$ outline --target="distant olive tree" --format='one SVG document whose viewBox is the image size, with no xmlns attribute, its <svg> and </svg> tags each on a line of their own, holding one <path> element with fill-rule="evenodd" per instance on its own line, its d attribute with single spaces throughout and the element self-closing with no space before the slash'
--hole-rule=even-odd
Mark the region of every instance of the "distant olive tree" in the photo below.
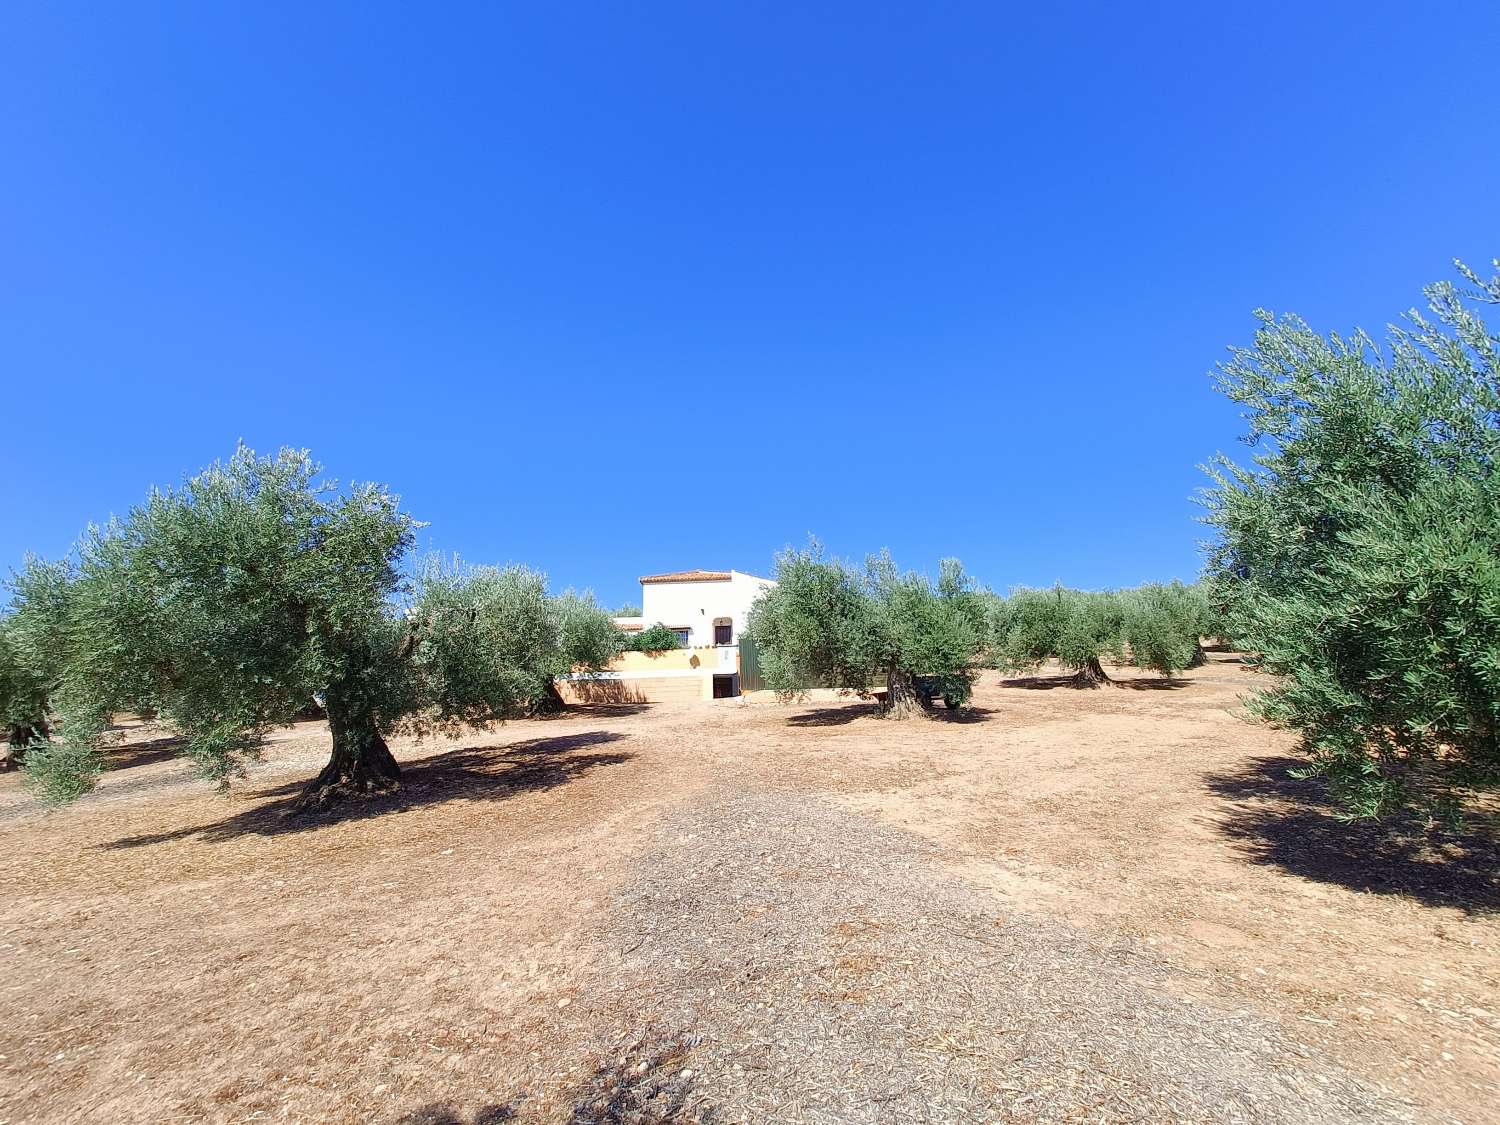
<svg viewBox="0 0 1500 1125">
<path fill-rule="evenodd" d="M 639 604 L 631 603 L 625 603 L 610 612 L 612 617 L 641 617 L 643 610 Z"/>
<path fill-rule="evenodd" d="M 499 717 L 562 708 L 563 700 L 555 681 L 574 670 L 600 670 L 617 654 L 620 634 L 609 615 L 586 593 L 548 596 L 545 575 L 522 566 L 466 566 L 434 559 L 421 572 L 408 615 L 417 639 L 410 664 L 424 708 L 402 724 L 419 732 L 430 724 L 452 732 Z"/>
<path fill-rule="evenodd" d="M 1150 583 L 1122 592 L 1120 596 L 1124 611 L 1124 634 L 1130 655 L 1137 666 L 1153 670 L 1170 679 L 1174 673 L 1200 664 L 1204 658 L 1201 642 L 1205 627 L 1212 623 L 1206 597 L 1199 588 L 1175 581 L 1169 584 Z"/>
<path fill-rule="evenodd" d="M 984 597 L 956 560 L 944 560 L 936 582 L 916 572 L 900 572 L 886 552 L 870 558 L 862 572 L 824 555 L 816 544 L 804 551 L 786 551 L 777 558 L 776 584 L 762 593 L 752 607 L 746 629 L 757 647 L 766 684 L 782 697 L 793 697 L 815 682 L 864 693 L 874 681 L 884 680 L 883 713 L 901 719 L 922 710 L 917 677 L 929 677 L 939 685 L 937 692 L 960 704 L 968 698 L 986 641 Z"/>
<path fill-rule="evenodd" d="M 1486 280 L 1459 264 L 1467 291 L 1445 281 L 1425 289 L 1433 320 L 1412 311 L 1405 326 L 1391 328 L 1384 350 L 1365 334 L 1322 337 L 1297 318 L 1260 313 L 1254 344 L 1219 367 L 1218 388 L 1241 407 L 1253 453 L 1247 467 L 1218 456 L 1211 465 L 1206 519 L 1218 532 L 1208 557 L 1208 577 L 1225 608 L 1229 630 L 1274 675 L 1252 701 L 1255 715 L 1303 733 L 1311 762 L 1306 772 L 1325 776 L 1350 816 L 1376 815 L 1415 801 L 1442 810 L 1462 789 L 1500 786 L 1500 337 L 1487 327 L 1476 306 L 1500 302 L 1500 272 Z"/>
<path fill-rule="evenodd" d="M 0 769 L 9 768 L 21 759 L 32 744 L 45 741 L 49 734 L 47 686 L 20 652 L 8 620 L 0 620 L 0 723 L 6 742 L 4 753 L 0 755 Z"/>
<path fill-rule="evenodd" d="M 153 491 L 145 503 L 85 535 L 66 587 L 66 656 L 52 699 L 61 721 L 51 740 L 26 752 L 29 781 L 49 800 L 70 800 L 91 788 L 104 765 L 100 751 L 115 711 L 147 709 L 182 735 L 184 751 L 202 776 L 223 783 L 256 757 L 269 730 L 290 723 L 315 700 L 326 712 L 333 743 L 329 762 L 302 795 L 305 808 L 348 794 L 386 791 L 398 786 L 400 770 L 385 741 L 391 731 L 483 723 L 536 708 L 566 658 L 559 653 L 560 615 L 545 597 L 539 577 L 528 573 L 424 574 L 412 589 L 400 567 L 416 526 L 387 489 L 371 484 L 338 488 L 302 451 L 261 458 L 246 448 L 174 489 Z"/>
<path fill-rule="evenodd" d="M 1057 585 L 1051 589 L 1016 588 L 1007 599 L 992 601 L 990 613 L 993 648 L 998 666 L 1026 670 L 1053 659 L 1072 671 L 1075 687 L 1095 687 L 1112 682 L 1102 666 L 1106 658 L 1118 664 L 1129 659 L 1140 667 L 1157 671 L 1167 676 L 1201 662 L 1203 628 L 1216 621 L 1203 588 L 1174 581 L 1168 584 L 1153 583 L 1121 590 L 1083 591 Z"/>
<path fill-rule="evenodd" d="M 1125 615 L 1122 599 L 1115 592 L 1072 590 L 1058 585 L 1051 589 L 1017 588 L 999 608 L 994 617 L 995 647 L 1004 665 L 1016 669 L 1032 668 L 1052 658 L 1073 671 L 1076 686 L 1095 687 L 1110 681 L 1102 665 L 1103 658 L 1124 659 Z"/>
<path fill-rule="evenodd" d="M 548 692 L 549 707 L 560 707 L 563 701 L 555 686 L 556 677 L 568 671 L 601 671 L 621 651 L 623 635 L 613 620 L 613 615 L 604 611 L 587 590 L 581 594 L 568 590 L 552 600 L 552 611 L 558 627 L 558 659 L 555 663 L 562 666 L 562 671 L 555 674 Z"/>
<path fill-rule="evenodd" d="M 32 556 L 11 579 L 12 599 L 8 609 L 0 619 L 0 721 L 9 751 L 0 768 L 20 761 L 31 746 L 45 742 L 50 734 L 51 698 L 60 678 L 67 641 L 65 627 L 69 572 L 64 564 L 49 564 Z"/>
</svg>

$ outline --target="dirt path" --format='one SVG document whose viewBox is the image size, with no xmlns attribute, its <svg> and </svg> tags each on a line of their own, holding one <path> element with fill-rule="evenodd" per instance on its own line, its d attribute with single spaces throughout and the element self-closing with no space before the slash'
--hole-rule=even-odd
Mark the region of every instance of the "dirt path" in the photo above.
<svg viewBox="0 0 1500 1125">
<path fill-rule="evenodd" d="M 1316 786 L 1287 778 L 1291 741 L 1228 714 L 1248 674 L 1220 660 L 1171 688 L 1121 686 L 1090 692 L 987 678 L 967 715 L 906 724 L 882 722 L 857 703 L 594 710 L 439 744 L 397 747 L 407 775 L 401 795 L 319 821 L 286 819 L 284 806 L 327 749 L 317 726 L 286 731 L 251 777 L 220 798 L 156 744 L 128 748 L 97 796 L 50 817 L 33 807 L 12 776 L 0 779 L 0 844 L 8 858 L 0 935 L 7 966 L 0 1002 L 0 1122 L 209 1120 L 412 1121 L 763 1119 L 823 1121 L 1100 1120 L 1204 1121 L 1500 1121 L 1500 969 L 1496 845 L 1480 832 L 1438 847 L 1422 834 L 1336 826 Z"/>
<path fill-rule="evenodd" d="M 705 1039 L 699 1064 L 718 1077 L 712 1103 L 734 1120 L 869 1121 L 1083 1120 L 1282 1121 L 1407 1121 L 1403 1107 L 1292 1041 L 1264 1017 L 1178 996 L 1168 966 L 1131 942 L 1103 938 L 1005 904 L 944 870 L 934 847 L 813 798 L 761 794 L 699 807 L 674 817 L 668 831 L 678 843 L 651 857 L 637 882 L 621 896 L 616 946 L 635 950 L 624 962 L 650 982 L 650 1016 L 659 1027 L 690 1028 Z"/>
</svg>

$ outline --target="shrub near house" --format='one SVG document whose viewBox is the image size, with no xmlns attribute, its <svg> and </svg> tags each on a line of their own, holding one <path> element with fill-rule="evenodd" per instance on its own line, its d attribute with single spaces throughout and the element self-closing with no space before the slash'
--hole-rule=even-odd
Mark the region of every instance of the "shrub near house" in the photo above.
<svg viewBox="0 0 1500 1125">
<path fill-rule="evenodd" d="M 658 622 L 638 633 L 626 634 L 621 646 L 622 651 L 656 653 L 673 650 L 682 646 L 677 632 Z"/>
</svg>

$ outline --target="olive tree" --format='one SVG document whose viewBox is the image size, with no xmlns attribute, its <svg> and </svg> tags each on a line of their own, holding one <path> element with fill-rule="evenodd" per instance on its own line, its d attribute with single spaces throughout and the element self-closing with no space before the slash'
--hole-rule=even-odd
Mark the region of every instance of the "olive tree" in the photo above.
<svg viewBox="0 0 1500 1125">
<path fill-rule="evenodd" d="M 54 699 L 62 724 L 52 741 L 27 754 L 26 769 L 44 796 L 63 801 L 89 789 L 103 765 L 99 750 L 115 711 L 149 709 L 182 735 L 184 749 L 202 776 L 222 782 L 241 771 L 270 729 L 290 723 L 314 700 L 325 710 L 333 741 L 330 760 L 302 797 L 306 807 L 344 795 L 396 788 L 400 771 L 385 739 L 395 729 L 480 723 L 534 708 L 559 664 L 560 616 L 546 598 L 538 575 L 425 573 L 412 591 L 400 568 L 417 526 L 390 491 L 373 483 L 337 488 L 302 451 L 262 458 L 242 447 L 231 457 L 173 489 L 153 491 L 146 502 L 84 536 L 66 599 L 68 644 Z"/>
<path fill-rule="evenodd" d="M 65 624 L 69 574 L 67 567 L 28 556 L 22 570 L 13 575 L 11 582 L 12 598 L 8 611 L 0 618 L 0 721 L 8 747 L 8 765 L 23 758 L 29 747 L 46 741 L 50 733 L 51 697 L 59 680 L 66 645 Z"/>
<path fill-rule="evenodd" d="M 0 769 L 9 768 L 24 755 L 28 747 L 48 737 L 48 691 L 43 680 L 24 657 L 18 646 L 9 620 L 0 620 L 0 726 L 3 730 L 6 744 L 0 759 Z"/>
<path fill-rule="evenodd" d="M 1208 555 L 1208 576 L 1225 604 L 1229 630 L 1276 677 L 1252 701 L 1256 715 L 1304 734 L 1312 773 L 1324 775 L 1350 815 L 1376 815 L 1408 803 L 1448 804 L 1462 789 L 1500 784 L 1500 338 L 1486 326 L 1477 306 L 1500 302 L 1500 274 L 1485 279 L 1459 264 L 1468 289 L 1444 282 L 1426 288 L 1431 317 L 1412 311 L 1381 348 L 1367 335 L 1321 337 L 1298 319 L 1261 312 L 1254 342 L 1219 367 L 1218 386 L 1241 407 L 1253 453 L 1247 466 L 1219 456 L 1208 469 L 1207 520 L 1218 532 Z"/>
<path fill-rule="evenodd" d="M 408 615 L 416 642 L 412 661 L 421 699 L 431 712 L 417 714 L 404 725 L 420 729 L 429 722 L 449 730 L 485 722 L 492 717 L 559 708 L 564 704 L 555 680 L 576 669 L 599 670 L 619 651 L 620 631 L 590 595 L 568 591 L 556 598 L 548 596 L 545 575 L 522 566 L 468 568 L 432 560 L 423 571 Z"/>
<path fill-rule="evenodd" d="M 1213 629 L 1213 618 L 1206 594 L 1199 586 L 1174 581 L 1168 584 L 1150 583 L 1122 592 L 1124 635 L 1132 659 L 1137 666 L 1157 671 L 1169 680 L 1175 672 L 1199 665 L 1205 659 L 1200 639 Z"/>
<path fill-rule="evenodd" d="M 984 597 L 956 560 L 944 560 L 936 582 L 923 574 L 899 571 L 887 552 L 871 557 L 862 571 L 824 555 L 816 543 L 804 551 L 786 551 L 777 558 L 776 585 L 763 592 L 751 608 L 747 630 L 759 650 L 765 682 L 781 696 L 791 698 L 815 682 L 864 693 L 875 682 L 884 680 L 883 713 L 896 718 L 907 718 L 922 709 L 917 677 L 931 677 L 942 694 L 958 703 L 967 699 L 984 648 L 986 611 Z"/>
<path fill-rule="evenodd" d="M 1125 617 L 1121 598 L 1113 592 L 1073 590 L 1059 585 L 1050 589 L 1016 588 L 994 614 L 995 647 L 1002 663 L 1014 669 L 1032 668 L 1052 658 L 1074 672 L 1073 682 L 1079 687 L 1096 687 L 1110 681 L 1101 662 L 1105 656 L 1123 660 Z"/>
<path fill-rule="evenodd" d="M 558 628 L 558 655 L 552 665 L 559 668 L 548 688 L 548 705 L 557 708 L 564 703 L 555 686 L 557 676 L 570 671 L 600 671 L 622 650 L 623 634 L 615 624 L 612 615 L 599 606 L 592 593 L 586 591 L 581 594 L 568 590 L 552 600 L 551 609 Z"/>
</svg>

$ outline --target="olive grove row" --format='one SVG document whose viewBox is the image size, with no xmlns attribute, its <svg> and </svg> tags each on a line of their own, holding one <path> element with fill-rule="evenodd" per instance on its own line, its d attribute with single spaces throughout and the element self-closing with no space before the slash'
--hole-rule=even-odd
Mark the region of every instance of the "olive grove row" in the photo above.
<svg viewBox="0 0 1500 1125">
<path fill-rule="evenodd" d="M 776 585 L 753 607 L 748 628 L 770 687 L 789 696 L 816 682 L 880 695 L 886 714 L 907 717 L 936 695 L 961 705 L 981 667 L 1028 668 L 1055 659 L 1084 687 L 1106 682 L 1105 661 L 1131 661 L 1168 677 L 1199 660 L 1202 637 L 1226 637 L 1267 673 L 1249 708 L 1264 720 L 1301 733 L 1310 773 L 1324 775 L 1349 815 L 1374 815 L 1412 804 L 1454 813 L 1466 793 L 1500 783 L 1500 342 L 1477 309 L 1500 302 L 1500 271 L 1487 279 L 1459 264 L 1462 282 L 1428 286 L 1429 314 L 1410 313 L 1381 346 L 1364 334 L 1322 337 L 1296 318 L 1260 313 L 1255 342 L 1219 366 L 1218 388 L 1242 409 L 1251 462 L 1211 461 L 1204 520 L 1214 531 L 1202 580 L 1117 591 L 1018 589 L 1005 598 L 981 588 L 951 560 L 934 577 L 899 570 L 885 553 L 854 567 L 811 548 L 779 557 Z M 396 786 L 400 771 L 384 740 L 393 731 L 455 730 L 561 705 L 554 680 L 572 669 L 602 667 L 623 647 L 670 647 L 669 630 L 651 630 L 629 643 L 589 595 L 549 595 L 543 575 L 520 567 L 406 566 L 416 524 L 383 486 L 333 487 L 304 451 L 261 457 L 246 450 L 87 533 L 66 561 L 31 560 L 12 578 L 10 606 L 0 617 L 0 721 L 38 792 L 58 802 L 86 793 L 100 773 L 114 715 L 125 710 L 157 716 L 175 730 L 203 776 L 222 781 L 242 770 L 268 731 L 316 708 L 328 718 L 333 745 L 329 763 L 303 796 L 305 805 Z"/>
</svg>

